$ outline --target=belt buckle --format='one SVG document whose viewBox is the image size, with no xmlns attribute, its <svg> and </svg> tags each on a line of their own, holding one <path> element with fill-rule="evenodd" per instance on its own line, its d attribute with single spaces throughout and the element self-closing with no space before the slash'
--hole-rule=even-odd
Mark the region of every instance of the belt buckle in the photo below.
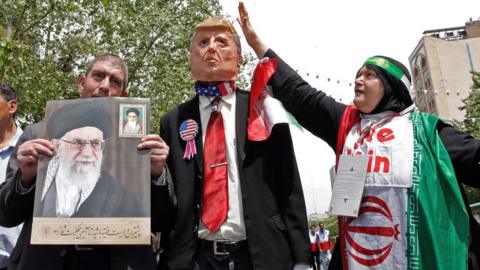
<svg viewBox="0 0 480 270">
<path fill-rule="evenodd" d="M 94 248 L 90 246 L 74 245 L 75 250 L 80 251 L 87 251 L 94 250 Z"/>
<path fill-rule="evenodd" d="M 219 243 L 222 244 L 232 244 L 233 242 L 229 240 L 214 240 L 213 243 L 213 251 L 215 256 L 225 256 L 230 254 L 230 252 L 226 250 L 225 245 L 219 245 Z M 223 250 L 219 250 L 219 246 L 220 247 L 223 246 Z"/>
</svg>

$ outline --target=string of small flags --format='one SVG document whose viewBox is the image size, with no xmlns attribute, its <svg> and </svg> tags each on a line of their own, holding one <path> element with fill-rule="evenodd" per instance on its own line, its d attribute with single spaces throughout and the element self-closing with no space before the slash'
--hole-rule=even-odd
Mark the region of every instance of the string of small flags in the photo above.
<svg viewBox="0 0 480 270">
<path fill-rule="evenodd" d="M 480 118 L 464 118 L 463 121 L 465 124 L 465 121 L 469 121 L 474 124 L 478 121 L 480 124 Z M 450 118 L 449 119 L 445 119 L 443 120 L 448 120 L 449 122 L 458 121 L 459 121 L 458 119 Z"/>
<path fill-rule="evenodd" d="M 444 93 L 449 96 L 451 95 L 454 96 L 454 95 L 458 96 L 466 94 L 470 94 L 471 92 L 475 92 L 480 91 L 480 89 L 469 89 L 451 90 L 443 89 L 435 90 L 417 89 L 412 90 L 417 93 L 421 93 L 425 94 L 432 93 L 435 95 L 437 95 L 440 93 Z"/>
<path fill-rule="evenodd" d="M 306 72 L 302 71 L 297 68 L 294 70 L 304 78 L 307 78 L 319 81 L 327 82 L 328 83 L 345 84 L 351 87 L 352 86 L 354 85 L 354 82 L 350 80 L 340 79 L 333 76 L 319 73 L 315 72 Z"/>
</svg>

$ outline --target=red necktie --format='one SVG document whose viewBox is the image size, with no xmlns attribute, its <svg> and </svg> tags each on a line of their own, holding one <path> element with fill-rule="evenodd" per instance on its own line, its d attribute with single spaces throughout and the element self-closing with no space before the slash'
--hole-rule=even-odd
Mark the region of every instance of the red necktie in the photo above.
<svg viewBox="0 0 480 270">
<path fill-rule="evenodd" d="M 223 120 L 222 115 L 217 105 L 221 99 L 217 97 L 211 102 L 212 110 L 206 132 L 206 136 L 204 146 L 204 180 L 203 191 L 202 222 L 210 231 L 215 232 L 226 219 L 228 210 L 228 166 L 226 158 L 226 147 Z"/>
</svg>

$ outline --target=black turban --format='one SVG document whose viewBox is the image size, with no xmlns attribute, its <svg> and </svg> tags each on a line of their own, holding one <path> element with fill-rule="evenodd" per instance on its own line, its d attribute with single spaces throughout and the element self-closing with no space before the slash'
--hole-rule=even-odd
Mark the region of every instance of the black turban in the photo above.
<svg viewBox="0 0 480 270">
<path fill-rule="evenodd" d="M 103 132 L 104 137 L 108 137 L 110 135 L 112 128 L 112 120 L 109 113 L 105 110 L 103 106 L 97 103 L 89 101 L 85 102 L 66 105 L 53 113 L 48 122 L 47 129 L 48 135 L 50 139 L 58 139 L 64 136 L 68 132 L 75 129 L 86 127 L 95 127 L 99 129 Z"/>
<path fill-rule="evenodd" d="M 137 118 L 140 114 L 139 110 L 136 108 L 129 108 L 126 113 L 127 113 L 127 115 L 131 112 L 135 113 L 137 116 Z"/>
</svg>

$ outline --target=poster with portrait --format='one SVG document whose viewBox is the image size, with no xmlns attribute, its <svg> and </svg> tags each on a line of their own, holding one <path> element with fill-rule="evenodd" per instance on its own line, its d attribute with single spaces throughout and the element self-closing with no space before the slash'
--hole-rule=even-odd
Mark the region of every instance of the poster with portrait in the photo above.
<svg viewBox="0 0 480 270">
<path fill-rule="evenodd" d="M 138 98 L 106 97 L 102 98 L 48 101 L 45 115 L 45 129 L 43 137 L 53 144 L 55 153 L 52 157 L 40 156 L 37 170 L 37 174 L 31 244 L 74 244 L 78 245 L 107 244 L 150 244 L 150 150 L 140 150 L 136 147 L 150 128 L 150 100 Z"/>
<path fill-rule="evenodd" d="M 146 135 L 144 127 L 146 119 L 145 116 L 145 104 L 120 104 L 119 115 L 120 120 L 119 123 L 119 137 L 142 137 Z"/>
</svg>

